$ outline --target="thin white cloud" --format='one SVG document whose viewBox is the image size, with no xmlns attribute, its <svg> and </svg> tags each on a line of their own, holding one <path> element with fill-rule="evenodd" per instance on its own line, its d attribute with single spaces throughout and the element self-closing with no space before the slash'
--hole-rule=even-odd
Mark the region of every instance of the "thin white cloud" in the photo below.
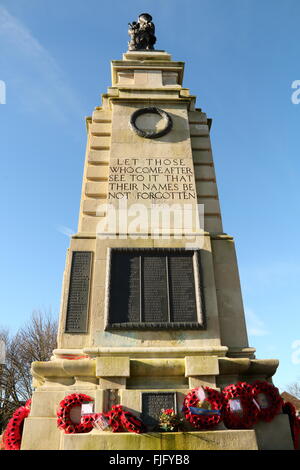
<svg viewBox="0 0 300 470">
<path fill-rule="evenodd" d="M 10 14 L 8 10 L 0 5 L 0 40 L 1 44 L 0 67 L 1 73 L 5 75 L 8 100 L 9 105 L 9 96 L 16 95 L 19 105 L 28 112 L 50 113 L 55 118 L 64 123 L 68 121 L 73 114 L 82 115 L 78 98 L 68 84 L 65 75 L 63 71 L 56 61 L 47 50 L 23 23 L 17 18 Z"/>
<path fill-rule="evenodd" d="M 246 309 L 245 312 L 248 334 L 251 336 L 265 336 L 269 334 L 269 332 L 266 328 L 264 323 L 254 311 L 250 309 Z"/>
<path fill-rule="evenodd" d="M 245 271 L 245 276 L 253 278 L 256 282 L 266 287 L 274 286 L 274 283 L 284 282 L 289 280 L 295 278 L 299 277 L 300 273 L 300 267 L 299 263 L 291 261 L 287 262 L 279 260 L 269 264 L 265 263 L 264 265 L 247 266 L 247 268 Z"/>
<path fill-rule="evenodd" d="M 56 227 L 57 231 L 64 235 L 68 236 L 69 237 L 73 236 L 75 233 L 75 231 L 74 231 L 68 227 L 64 226 L 60 226 L 60 225 Z"/>
<path fill-rule="evenodd" d="M 292 344 L 292 349 L 294 349 L 294 350 L 291 357 L 292 363 L 295 365 L 299 365 L 300 363 L 300 339 L 296 339 L 298 340 L 294 340 Z"/>
</svg>

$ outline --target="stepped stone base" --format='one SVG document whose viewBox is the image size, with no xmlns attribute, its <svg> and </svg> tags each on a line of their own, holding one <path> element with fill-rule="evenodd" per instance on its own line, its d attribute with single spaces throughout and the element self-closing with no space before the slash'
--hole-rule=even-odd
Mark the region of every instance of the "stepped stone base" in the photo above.
<svg viewBox="0 0 300 470">
<path fill-rule="evenodd" d="M 270 423 L 259 422 L 253 430 L 233 430 L 195 431 L 168 433 L 148 433 L 139 435 L 131 433 L 111 433 L 94 430 L 86 434 L 65 434 L 57 428 L 56 418 L 29 418 L 25 420 L 22 444 L 22 450 L 115 450 L 119 451 L 128 450 L 205 450 L 293 450 L 293 444 L 287 415 L 280 414 Z"/>
<path fill-rule="evenodd" d="M 271 381 L 279 361 L 271 360 L 258 360 L 247 358 L 232 358 L 209 355 L 209 351 L 200 351 L 203 355 L 189 355 L 184 351 L 184 357 L 162 357 L 96 356 L 97 350 L 93 359 L 81 359 L 75 360 L 57 359 L 47 362 L 36 362 L 32 364 L 32 370 L 35 381 L 35 390 L 33 394 L 30 415 L 25 421 L 22 442 L 22 450 L 57 450 L 70 449 L 83 450 L 87 449 L 106 450 L 239 450 L 257 449 L 262 450 L 292 450 L 293 446 L 288 416 L 280 414 L 270 423 L 259 422 L 253 430 L 227 430 L 224 425 L 218 430 L 197 432 L 191 428 L 179 433 L 149 433 L 141 435 L 126 433 L 101 433 L 95 430 L 89 433 L 67 435 L 57 428 L 56 414 L 60 401 L 71 393 L 83 393 L 90 396 L 94 402 L 94 412 L 99 413 L 108 411 L 115 400 L 138 417 L 142 412 L 142 392 L 171 392 L 176 394 L 177 409 L 181 409 L 184 397 L 192 387 L 206 385 L 219 389 L 231 383 L 235 383 L 240 380 L 245 380 L 250 383 L 258 379 Z"/>
</svg>

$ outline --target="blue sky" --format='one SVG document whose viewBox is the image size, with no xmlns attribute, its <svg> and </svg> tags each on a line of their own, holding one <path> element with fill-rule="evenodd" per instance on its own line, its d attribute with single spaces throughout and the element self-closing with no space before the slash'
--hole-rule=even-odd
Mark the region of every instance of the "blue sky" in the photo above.
<svg viewBox="0 0 300 470">
<path fill-rule="evenodd" d="M 69 244 L 68 234 L 76 231 L 78 215 L 86 138 L 84 117 L 90 115 L 110 84 L 110 60 L 120 58 L 127 48 L 127 23 L 145 11 L 152 14 L 158 40 L 155 48 L 169 51 L 174 59 L 186 62 L 184 86 L 197 96 L 197 104 L 214 120 L 211 135 L 225 232 L 235 237 L 250 343 L 256 349 L 258 359 L 278 358 L 281 364 L 274 380 L 281 389 L 300 378 L 299 278 L 300 271 L 299 234 L 299 138 L 300 104 L 292 104 L 292 82 L 300 80 L 299 59 L 300 32 L 299 27 L 300 5 L 299 0 L 200 0 L 113 1 L 109 3 L 92 0 L 0 0 L 0 80 L 6 84 L 6 104 L 0 104 L 1 199 L 2 203 L 1 256 L 1 325 L 14 330 L 26 322 L 34 309 L 52 310 L 54 316 L 58 315 L 66 250 Z"/>
</svg>

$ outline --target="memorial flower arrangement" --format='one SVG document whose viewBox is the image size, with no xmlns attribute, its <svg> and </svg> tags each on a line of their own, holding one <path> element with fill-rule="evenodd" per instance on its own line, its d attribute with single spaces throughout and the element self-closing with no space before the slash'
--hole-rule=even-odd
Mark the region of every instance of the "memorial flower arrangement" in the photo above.
<svg viewBox="0 0 300 470">
<path fill-rule="evenodd" d="M 80 406 L 85 402 L 90 402 L 94 400 L 91 397 L 84 394 L 73 393 L 65 397 L 60 403 L 59 408 L 57 412 L 57 424 L 58 428 L 64 430 L 65 434 L 78 433 L 85 433 L 90 432 L 93 428 L 93 418 L 88 415 L 81 417 L 80 423 L 74 423 L 71 418 L 71 412 L 72 408 Z"/>
<path fill-rule="evenodd" d="M 173 408 L 169 409 L 162 409 L 159 418 L 159 428 L 164 431 L 169 432 L 179 431 L 182 425 L 182 418 L 180 418 Z"/>
<path fill-rule="evenodd" d="M 223 419 L 225 426 L 229 429 L 251 429 L 259 419 L 269 422 L 280 412 L 281 405 L 283 408 L 283 412 L 289 414 L 295 449 L 298 445 L 300 434 L 300 417 L 296 417 L 296 411 L 292 404 L 283 402 L 278 390 L 275 386 L 265 381 L 257 381 L 252 384 L 240 382 L 226 386 L 221 393 L 209 387 L 198 387 L 190 391 L 184 398 L 182 411 L 187 421 L 197 430 L 211 429 L 216 427 Z M 94 428 L 115 433 L 121 432 L 144 433 L 146 429 L 142 421 L 130 412 L 123 409 L 122 405 L 115 405 L 106 413 L 89 413 L 83 414 L 82 408 L 87 407 L 92 410 L 92 398 L 84 394 L 73 393 L 67 396 L 61 401 L 57 414 L 57 426 L 67 434 L 74 433 L 88 433 Z M 24 419 L 30 414 L 30 400 L 25 405 L 16 410 L 5 431 L 3 439 L 5 449 L 14 450 L 20 449 Z M 173 408 L 161 410 L 158 423 L 160 430 L 167 432 L 175 432 L 181 430 L 183 419 L 178 416 Z M 71 415 L 72 408 L 81 406 L 81 417 L 79 423 L 73 422 Z"/>
<path fill-rule="evenodd" d="M 252 428 L 259 418 L 259 406 L 253 399 L 253 390 L 251 385 L 245 382 L 238 382 L 236 385 L 232 384 L 225 387 L 222 392 L 224 399 L 224 404 L 223 413 L 225 426 L 230 429 L 247 429 Z"/>
<path fill-rule="evenodd" d="M 198 387 L 189 392 L 184 399 L 182 410 L 188 422 L 197 429 L 210 429 L 215 427 L 222 421 L 223 395 L 216 390 L 209 387 Z"/>
<path fill-rule="evenodd" d="M 123 412 L 123 409 L 121 405 L 114 405 L 109 412 L 105 414 L 105 416 L 108 420 L 108 421 L 110 428 L 111 426 L 112 432 L 122 432 L 123 430 L 123 426 L 121 421 L 121 417 Z"/>
<path fill-rule="evenodd" d="M 103 431 L 118 432 L 122 432 L 126 431 L 136 433 L 140 433 L 145 432 L 145 428 L 143 422 L 129 411 L 125 411 L 121 405 L 114 405 L 109 412 L 105 413 L 96 414 L 94 421 L 94 427 Z"/>
<path fill-rule="evenodd" d="M 146 429 L 142 421 L 131 413 L 127 411 L 123 411 L 122 415 L 121 416 L 121 424 L 122 422 L 124 428 L 129 432 L 137 433 L 138 434 L 146 432 Z"/>
<path fill-rule="evenodd" d="M 31 400 L 28 400 L 25 405 L 20 407 L 14 412 L 12 417 L 9 421 L 3 435 L 3 444 L 5 450 L 20 450 L 22 437 L 23 427 L 24 421 L 28 416 L 30 412 Z"/>
<path fill-rule="evenodd" d="M 81 416 L 80 423 L 74 423 L 71 418 L 71 412 L 72 408 L 80 406 L 86 402 L 90 402 L 94 400 L 87 395 L 74 393 L 65 397 L 65 399 L 61 401 L 57 414 L 57 424 L 58 428 L 63 430 L 66 434 L 77 433 L 89 433 L 94 427 L 98 429 L 113 432 L 123 432 L 125 431 L 137 433 L 141 433 L 145 431 L 145 428 L 141 420 L 128 411 L 124 411 L 121 405 L 114 405 L 108 413 L 91 413 Z"/>
<path fill-rule="evenodd" d="M 269 422 L 279 413 L 281 408 L 283 404 L 283 400 L 280 395 L 278 389 L 274 385 L 269 383 L 265 381 L 261 381 L 257 380 L 252 385 L 252 395 L 259 408 L 259 419 L 264 421 Z"/>
</svg>

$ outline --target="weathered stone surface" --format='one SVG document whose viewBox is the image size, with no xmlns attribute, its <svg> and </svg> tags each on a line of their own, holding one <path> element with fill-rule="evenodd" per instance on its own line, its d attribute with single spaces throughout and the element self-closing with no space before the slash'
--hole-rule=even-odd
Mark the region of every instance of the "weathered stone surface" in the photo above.
<svg viewBox="0 0 300 470">
<path fill-rule="evenodd" d="M 185 376 L 189 377 L 197 376 L 218 375 L 219 373 L 218 358 L 211 356 L 204 356 L 200 357 L 194 356 L 189 356 L 185 358 L 186 364 Z"/>
<path fill-rule="evenodd" d="M 63 435 L 62 449 L 67 450 L 142 450 L 150 450 L 218 450 L 257 450 L 257 444 L 254 430 L 225 430 L 223 431 L 210 431 L 178 433 L 156 433 L 144 435 L 138 435 L 130 433 L 108 434 L 109 433 L 101 434 L 93 431 L 92 434 Z"/>
<path fill-rule="evenodd" d="M 289 420 L 288 416 L 284 414 L 279 414 L 269 423 L 264 422 L 260 421 L 255 427 L 255 431 L 259 450 L 294 450 L 294 446 L 290 429 Z"/>
<path fill-rule="evenodd" d="M 32 418 L 30 417 L 25 420 L 24 424 L 22 442 L 21 446 L 21 450 L 57 450 L 61 448 L 60 442 L 61 442 L 62 433 L 57 427 L 57 418 L 52 418 L 38 417 Z"/>
<path fill-rule="evenodd" d="M 108 377 L 130 377 L 130 363 L 128 357 L 100 357 L 96 359 L 96 376 L 101 378 Z"/>
</svg>

